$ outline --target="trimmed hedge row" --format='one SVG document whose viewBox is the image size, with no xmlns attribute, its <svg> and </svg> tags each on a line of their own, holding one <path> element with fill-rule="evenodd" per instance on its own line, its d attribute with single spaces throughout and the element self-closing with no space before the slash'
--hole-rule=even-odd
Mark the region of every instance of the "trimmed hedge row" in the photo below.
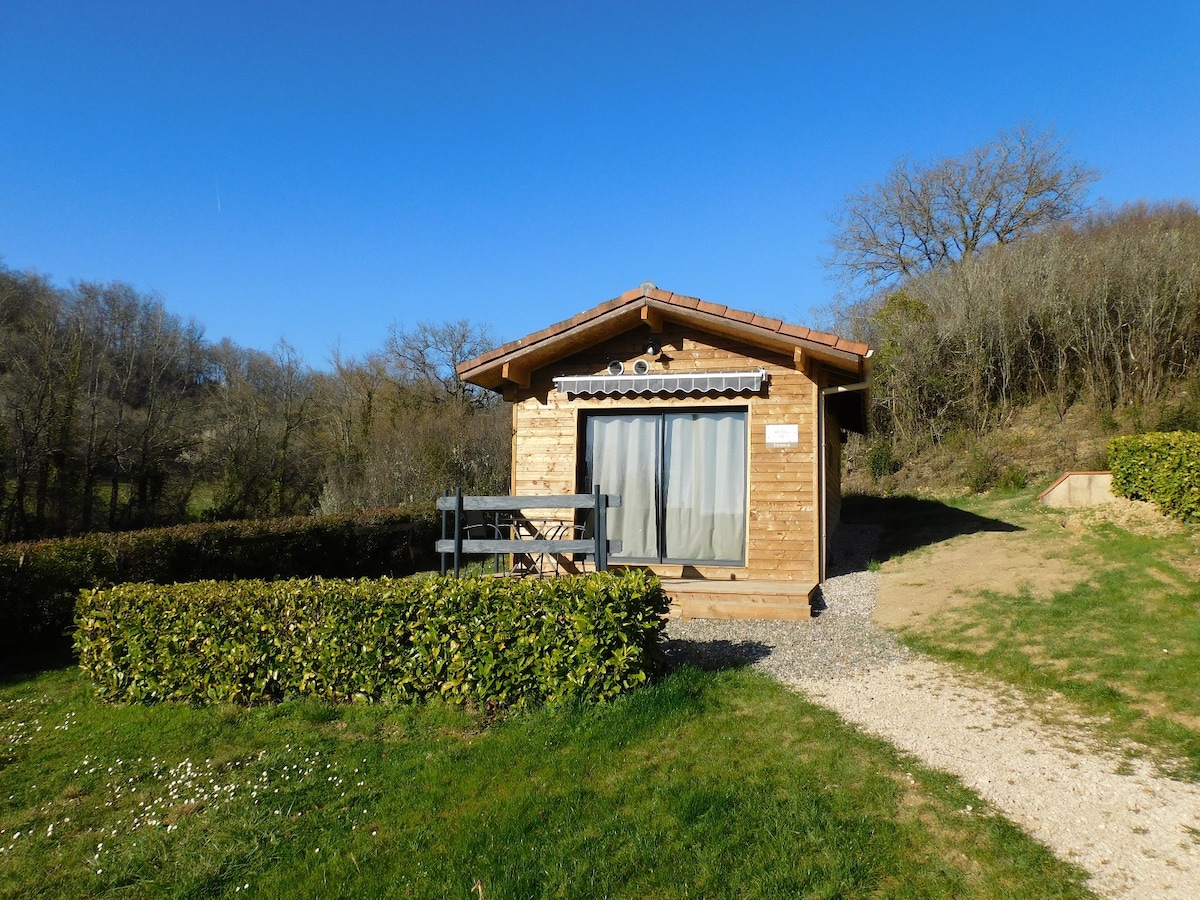
<svg viewBox="0 0 1200 900">
<path fill-rule="evenodd" d="M 1108 452 L 1114 490 L 1117 494 L 1133 499 L 1153 501 L 1164 514 L 1189 522 L 1200 522 L 1200 432 L 1167 432 L 1113 438 L 1109 443 Z"/>
<path fill-rule="evenodd" d="M 247 705 L 304 697 L 340 702 L 402 702 L 435 696 L 488 708 L 514 708 L 533 704 L 607 700 L 646 680 L 659 656 L 657 646 L 667 602 L 657 577 L 640 570 L 549 579 L 451 578 L 205 582 L 167 586 L 131 584 L 84 592 L 80 599 L 75 642 L 81 666 L 91 678 L 101 699 L 114 702 L 225 702 Z"/>
<path fill-rule="evenodd" d="M 74 618 L 76 599 L 81 589 L 131 582 L 171 583 L 201 580 L 266 579 L 315 576 L 364 577 L 405 574 L 434 566 L 435 521 L 432 516 L 390 511 L 194 525 L 114 534 L 91 534 L 80 537 L 0 546 L 0 670 L 14 671 L 65 659 L 71 645 L 67 632 Z"/>
</svg>

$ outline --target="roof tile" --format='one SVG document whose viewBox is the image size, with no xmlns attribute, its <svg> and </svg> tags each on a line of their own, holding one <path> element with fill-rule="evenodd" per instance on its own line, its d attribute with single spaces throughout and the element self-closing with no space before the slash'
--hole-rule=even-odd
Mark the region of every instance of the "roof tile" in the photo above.
<svg viewBox="0 0 1200 900">
<path fill-rule="evenodd" d="M 717 304 L 702 300 L 698 300 L 696 310 L 703 312 L 724 317 L 728 308 L 723 305 Z"/>
<path fill-rule="evenodd" d="M 808 328 L 791 324 L 792 323 L 782 322 L 778 332 L 788 336 L 804 339 L 809 338 L 811 332 Z"/>
<path fill-rule="evenodd" d="M 769 317 L 765 317 L 755 314 L 752 319 L 751 324 L 771 331 L 778 332 L 783 324 L 781 320 Z"/>
<path fill-rule="evenodd" d="M 839 340 L 838 336 L 832 334 L 814 331 L 810 331 L 808 338 L 810 340 L 820 342 L 832 347 L 836 346 L 837 341 Z"/>
</svg>

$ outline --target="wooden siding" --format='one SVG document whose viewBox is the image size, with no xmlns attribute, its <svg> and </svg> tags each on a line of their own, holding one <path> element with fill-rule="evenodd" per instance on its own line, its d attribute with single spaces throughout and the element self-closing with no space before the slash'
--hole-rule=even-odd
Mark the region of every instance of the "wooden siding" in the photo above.
<svg viewBox="0 0 1200 900">
<path fill-rule="evenodd" d="M 567 398 L 554 390 L 555 375 L 597 375 L 605 373 L 610 360 L 621 360 L 629 371 L 651 333 L 644 327 L 619 335 L 533 373 L 529 388 L 511 391 L 514 430 L 512 488 L 514 494 L 574 493 L 579 489 L 582 417 L 590 412 L 629 412 L 674 409 L 747 409 L 749 493 L 745 566 L 650 566 L 664 575 L 730 580 L 748 578 L 816 583 L 818 579 L 819 520 L 817 471 L 820 463 L 816 433 L 817 387 L 808 371 L 798 370 L 792 357 L 668 322 L 654 336 L 670 359 L 666 363 L 652 362 L 652 372 L 743 371 L 763 366 L 771 377 L 768 385 L 757 395 L 620 396 Z M 799 428 L 799 446 L 789 448 L 767 447 L 766 426 L 773 424 L 796 424 Z M 571 522 L 570 511 L 560 511 L 558 521 Z"/>
<path fill-rule="evenodd" d="M 779 620 L 802 620 L 812 618 L 811 597 L 816 588 L 815 584 L 796 581 L 768 580 L 726 581 L 704 581 L 663 578 L 663 586 L 670 600 L 670 616 L 674 618 L 758 619 Z"/>
</svg>

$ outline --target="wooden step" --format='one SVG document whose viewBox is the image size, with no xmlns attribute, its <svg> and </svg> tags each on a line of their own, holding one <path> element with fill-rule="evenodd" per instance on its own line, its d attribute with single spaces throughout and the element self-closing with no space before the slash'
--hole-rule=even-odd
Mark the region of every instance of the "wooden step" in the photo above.
<svg viewBox="0 0 1200 900">
<path fill-rule="evenodd" d="M 671 603 L 671 616 L 682 618 L 794 620 L 811 618 L 810 599 L 817 585 L 800 582 L 766 581 L 732 581 L 663 579 L 662 583 Z"/>
</svg>

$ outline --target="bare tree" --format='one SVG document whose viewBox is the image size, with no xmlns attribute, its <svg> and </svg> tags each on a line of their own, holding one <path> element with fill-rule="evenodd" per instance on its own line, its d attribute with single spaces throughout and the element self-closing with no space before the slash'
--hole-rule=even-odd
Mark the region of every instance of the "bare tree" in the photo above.
<svg viewBox="0 0 1200 900">
<path fill-rule="evenodd" d="M 1061 421 L 1076 400 L 1089 399 L 1100 409 L 1153 407 L 1200 373 L 1200 209 L 1189 203 L 1126 206 L 1031 238 L 906 281 L 904 289 L 891 293 L 869 318 L 871 341 L 877 349 L 875 375 L 876 424 L 906 450 L 961 430 L 983 434 L 1023 405 L 1049 401 Z"/>
<path fill-rule="evenodd" d="M 456 403 L 448 390 L 431 384 L 427 378 L 405 376 L 393 355 L 372 355 L 362 362 L 335 359 L 336 372 L 324 379 L 319 400 L 325 439 L 325 480 L 319 505 L 323 513 L 429 501 L 450 487 L 461 487 L 469 493 L 493 494 L 507 489 L 511 438 L 511 409 L 497 402 L 485 403 L 482 398 Z"/>
<path fill-rule="evenodd" d="M 453 485 L 475 493 L 494 493 L 507 487 L 512 420 L 502 401 L 458 379 L 455 366 L 493 345 L 487 326 L 463 321 L 393 328 L 384 349 L 359 361 L 335 356 L 333 372 L 314 372 L 285 341 L 268 353 L 205 340 L 201 327 L 169 313 L 161 297 L 142 294 L 128 284 L 80 282 L 61 290 L 36 274 L 11 272 L 0 263 L 0 542 L 107 528 L 117 530 L 189 519 L 198 512 L 212 517 L 254 517 L 429 501 Z M 194 512 L 188 501 L 196 491 L 209 508 Z"/>
<path fill-rule="evenodd" d="M 271 353 L 240 348 L 226 339 L 210 351 L 219 376 L 219 387 L 209 413 L 212 418 L 202 444 L 210 476 L 216 482 L 214 516 L 238 518 L 309 513 L 315 506 L 320 486 L 321 455 L 314 436 L 316 425 L 316 376 L 290 344 L 281 339 Z"/>
<path fill-rule="evenodd" d="M 413 330 L 392 325 L 385 346 L 385 353 L 400 380 L 431 390 L 434 397 L 485 406 L 494 402 L 494 395 L 459 379 L 456 366 L 495 347 L 495 340 L 488 326 L 463 320 L 438 323 L 421 322 Z"/>
<path fill-rule="evenodd" d="M 70 390 L 61 325 L 62 305 L 59 297 L 45 281 L 35 276 L 0 275 L 0 321 L 4 326 L 0 336 L 0 412 L 4 434 L 0 442 L 6 453 L 0 468 L 5 486 L 0 488 L 0 499 L 4 500 L 2 531 L 4 539 L 38 536 L 47 526 L 47 509 L 52 471 L 61 454 L 60 444 L 70 412 Z M 27 501 L 33 501 L 33 511 L 28 508 Z"/>
<path fill-rule="evenodd" d="M 905 158 L 898 160 L 885 180 L 846 198 L 844 209 L 834 218 L 835 230 L 829 240 L 834 252 L 826 262 L 847 285 L 872 291 L 892 287 L 909 278 L 946 267 L 995 244 L 1007 244 L 1079 213 L 1088 186 L 1100 175 L 1073 159 L 1052 129 L 1036 132 L 1025 126 L 1000 132 L 996 137 L 958 157 L 948 157 L 924 166 Z"/>
</svg>

